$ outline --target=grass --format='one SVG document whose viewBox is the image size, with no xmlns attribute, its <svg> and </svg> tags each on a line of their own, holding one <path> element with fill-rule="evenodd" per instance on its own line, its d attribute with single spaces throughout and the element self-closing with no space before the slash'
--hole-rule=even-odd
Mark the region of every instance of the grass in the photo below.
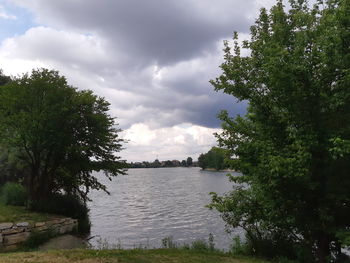
<svg viewBox="0 0 350 263">
<path fill-rule="evenodd" d="M 24 207 L 20 206 L 8 206 L 1 203 L 0 204 L 0 223 L 5 222 L 27 222 L 31 223 L 45 221 L 56 218 L 60 218 L 63 216 L 58 216 L 50 214 L 41 213 L 37 213 L 29 211 Z"/>
<path fill-rule="evenodd" d="M 178 249 L 173 249 L 131 250 L 83 250 L 56 250 L 45 252 L 10 253 L 0 254 L 0 263 L 20 263 L 24 262 L 29 263 L 67 263 L 71 262 L 86 263 L 113 263 L 117 262 L 130 263 L 220 263 L 268 263 L 268 261 L 250 258 L 236 257 L 219 252 L 208 252 Z"/>
</svg>

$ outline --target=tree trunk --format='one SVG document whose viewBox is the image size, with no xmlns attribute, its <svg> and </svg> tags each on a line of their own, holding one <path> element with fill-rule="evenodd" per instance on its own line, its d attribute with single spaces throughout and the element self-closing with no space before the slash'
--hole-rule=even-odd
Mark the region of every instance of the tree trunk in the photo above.
<svg viewBox="0 0 350 263">
<path fill-rule="evenodd" d="M 29 182 L 28 193 L 29 201 L 35 201 L 39 200 L 40 196 L 40 191 L 38 182 L 39 174 L 39 168 L 37 165 L 33 165 L 31 170 Z"/>
<path fill-rule="evenodd" d="M 316 254 L 317 262 L 322 263 L 327 263 L 330 255 L 330 243 L 328 238 L 326 234 L 321 234 L 318 239 L 317 243 Z"/>
</svg>

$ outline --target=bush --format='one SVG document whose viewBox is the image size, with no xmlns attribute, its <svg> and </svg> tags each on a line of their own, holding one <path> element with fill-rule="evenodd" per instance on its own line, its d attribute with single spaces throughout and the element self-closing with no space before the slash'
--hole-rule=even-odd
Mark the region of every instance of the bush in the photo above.
<svg viewBox="0 0 350 263">
<path fill-rule="evenodd" d="M 234 254 L 235 255 L 248 255 L 250 251 L 249 247 L 248 249 L 248 244 L 246 242 L 242 242 L 240 236 L 235 236 L 231 245 L 230 246 L 230 253 Z"/>
<path fill-rule="evenodd" d="M 191 245 L 191 249 L 196 250 L 205 251 L 209 250 L 209 247 L 206 241 L 204 240 L 197 240 L 193 241 Z"/>
<path fill-rule="evenodd" d="M 209 251 L 214 252 L 212 251 L 217 251 L 219 250 L 215 249 L 214 237 L 212 233 L 210 233 L 208 238 L 208 242 L 204 241 L 206 240 L 201 240 L 201 239 L 193 241 L 191 245 L 190 249 L 195 250 L 205 251 Z"/>
<path fill-rule="evenodd" d="M 78 227 L 77 231 L 82 234 L 89 233 L 91 225 L 88 214 L 89 210 L 84 202 L 77 197 L 76 196 L 68 195 L 55 194 L 49 198 L 44 200 L 32 202 L 30 205 L 31 210 L 39 212 L 43 212 L 62 215 L 73 218 L 78 219 Z"/>
<path fill-rule="evenodd" d="M 233 237 L 233 242 L 230 247 L 230 253 L 237 255 L 241 255 L 256 256 L 270 259 L 274 259 L 278 262 L 292 262 L 309 263 L 314 262 L 314 258 L 306 244 L 301 243 L 296 241 L 289 238 L 287 234 L 281 232 L 273 232 L 265 230 L 260 229 L 259 232 L 250 231 L 248 236 L 248 232 L 243 242 L 239 236 Z"/>
<path fill-rule="evenodd" d="M 177 248 L 178 246 L 176 242 L 175 243 L 172 236 L 168 236 L 170 237 L 166 237 L 162 239 L 162 248 Z"/>
<path fill-rule="evenodd" d="M 25 206 L 27 199 L 27 194 L 25 189 L 21 184 L 12 182 L 7 182 L 3 187 L 1 192 L 1 198 L 5 205 Z"/>
</svg>

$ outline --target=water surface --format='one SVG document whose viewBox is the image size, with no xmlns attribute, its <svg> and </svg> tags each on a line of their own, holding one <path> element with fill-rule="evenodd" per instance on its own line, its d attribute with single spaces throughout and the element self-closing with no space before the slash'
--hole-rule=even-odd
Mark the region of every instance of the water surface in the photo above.
<svg viewBox="0 0 350 263">
<path fill-rule="evenodd" d="M 101 241 L 120 245 L 124 248 L 133 248 L 141 245 L 149 248 L 160 247 L 163 238 L 172 236 L 175 242 L 189 244 L 198 238 L 208 240 L 209 233 L 213 234 L 216 247 L 223 249 L 227 249 L 231 240 L 232 235 L 228 235 L 224 229 L 224 224 L 218 213 L 205 207 L 210 201 L 209 192 L 223 193 L 229 191 L 232 187 L 226 176 L 227 172 L 217 172 L 203 171 L 198 168 L 149 168 L 147 169 L 129 169 L 128 175 L 119 176 L 111 182 L 100 176 L 100 180 L 107 185 L 111 195 L 107 195 L 100 191 L 95 191 L 90 194 L 92 201 L 89 205 L 92 225 L 91 236 L 95 236 L 91 241 L 92 245 L 99 246 Z"/>
</svg>

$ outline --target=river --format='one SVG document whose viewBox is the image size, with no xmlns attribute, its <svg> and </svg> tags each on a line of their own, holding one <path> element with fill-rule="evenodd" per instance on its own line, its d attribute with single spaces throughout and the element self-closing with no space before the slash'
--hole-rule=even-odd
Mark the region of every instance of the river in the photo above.
<svg viewBox="0 0 350 263">
<path fill-rule="evenodd" d="M 150 248 L 161 247 L 163 238 L 170 237 L 179 244 L 190 243 L 197 239 L 207 240 L 210 233 L 214 236 L 215 247 L 222 249 L 228 249 L 233 236 L 242 234 L 239 230 L 229 236 L 225 231 L 224 223 L 216 211 L 212 211 L 205 207 L 210 201 L 209 192 L 223 193 L 229 191 L 232 187 L 226 176 L 226 172 L 219 172 L 203 171 L 198 168 L 149 168 L 147 169 L 129 169 L 127 175 L 119 176 L 111 181 L 107 180 L 104 176 L 98 176 L 102 182 L 106 184 L 111 194 L 107 195 L 101 191 L 94 191 L 89 195 L 93 201 L 89 203 L 91 224 L 92 222 L 90 243 L 96 248 L 102 245 L 116 245 L 125 248 L 145 247 Z"/>
</svg>

